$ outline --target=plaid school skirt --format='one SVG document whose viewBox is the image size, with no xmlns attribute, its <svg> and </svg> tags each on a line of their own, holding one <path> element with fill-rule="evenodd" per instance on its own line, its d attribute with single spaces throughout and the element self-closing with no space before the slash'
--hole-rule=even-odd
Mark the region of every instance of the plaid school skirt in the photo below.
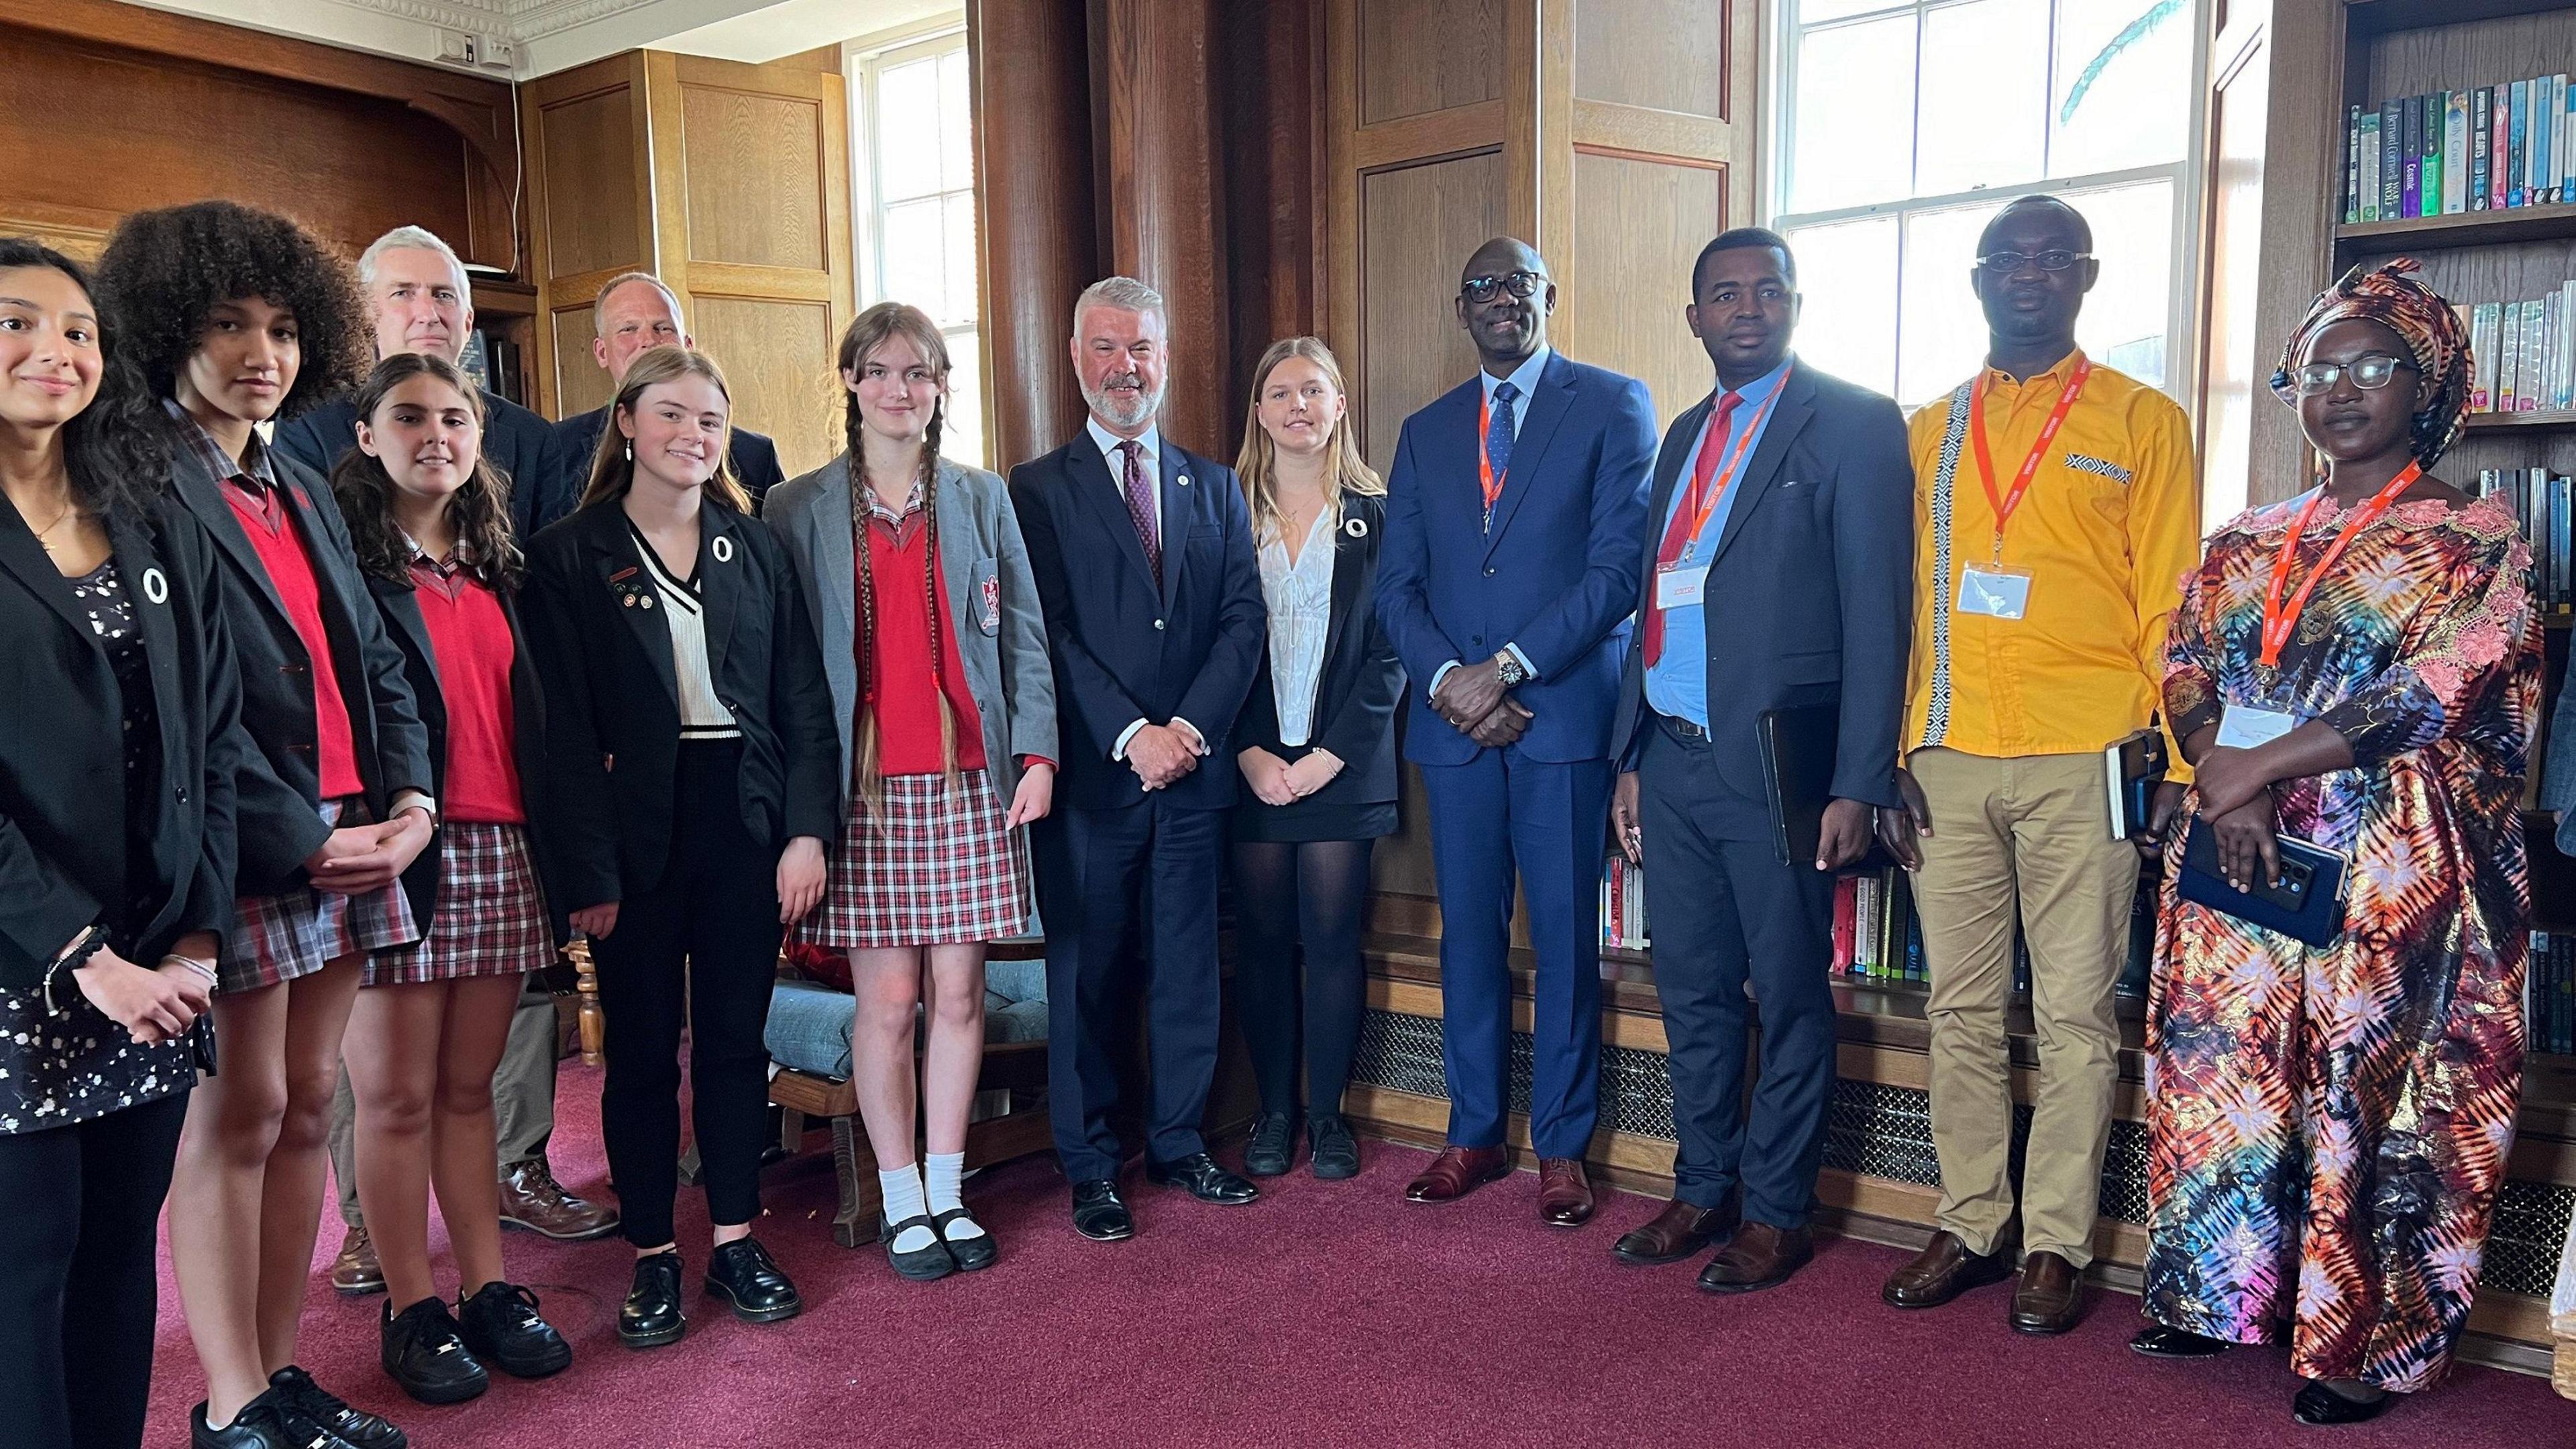
<svg viewBox="0 0 2576 1449">
<path fill-rule="evenodd" d="M 325 892 L 307 884 L 274 895 L 237 897 L 237 921 L 218 952 L 218 992 L 243 992 L 276 985 L 318 972 L 331 961 L 358 952 L 369 952 L 417 940 L 421 934 L 399 880 L 357 897 Z M 333 799 L 322 803 L 318 811 L 324 824 L 337 828 L 349 803 Z"/>
<path fill-rule="evenodd" d="M 450 822 L 442 832 L 440 889 L 427 932 L 419 941 L 373 952 L 362 966 L 363 986 L 423 983 L 492 976 L 517 976 L 549 966 L 553 953 L 543 897 L 524 825 L 482 822 Z"/>
<path fill-rule="evenodd" d="M 797 930 L 797 941 L 838 950 L 987 942 L 1020 934 L 1031 911 L 1027 854 L 1023 834 L 1005 828 L 1006 810 L 984 770 L 964 771 L 952 792 L 938 774 L 884 777 L 882 811 L 872 813 L 854 791 L 847 821 L 829 867 L 825 899 Z"/>
</svg>

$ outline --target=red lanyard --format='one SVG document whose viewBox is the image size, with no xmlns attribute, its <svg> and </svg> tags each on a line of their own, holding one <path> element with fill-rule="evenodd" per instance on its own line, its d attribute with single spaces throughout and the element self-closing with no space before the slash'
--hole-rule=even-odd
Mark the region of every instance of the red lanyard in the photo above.
<svg viewBox="0 0 2576 1449">
<path fill-rule="evenodd" d="M 2262 665 L 2274 668 L 2316 582 L 2340 557 L 2355 537 L 2387 512 L 2401 493 L 2422 475 L 2422 464 L 2416 461 L 2405 468 L 2359 508 L 2285 606 L 2284 595 L 2296 548 L 2309 522 L 2328 494 L 2322 484 L 2292 521 L 2278 555 L 2264 603 L 2260 657 Z"/>
<path fill-rule="evenodd" d="M 1995 557 L 1999 559 L 2006 524 L 2023 499 L 2047 450 L 2080 395 L 2093 367 L 2089 360 L 2079 357 L 2076 367 L 2020 469 L 2009 494 L 1998 494 L 1983 408 L 1991 372 L 1981 371 L 1973 388 L 1971 413 L 1971 433 L 1981 482 L 1995 514 Z"/>
<path fill-rule="evenodd" d="M 1723 498 L 1743 463 L 1746 455 L 1785 390 L 1789 372 L 1784 369 L 1779 383 L 1732 448 L 1725 454 L 1717 472 L 1711 475 L 1711 485 L 1706 496 L 1686 505 L 1695 507 L 1689 531 L 1681 536 L 1685 552 L 1706 527 L 1718 502 Z M 1725 445 L 1723 435 L 1703 438 L 1702 449 Z"/>
<path fill-rule="evenodd" d="M 1488 520 L 1499 497 L 1504 481 L 1493 472 L 1486 441 L 1489 435 L 1490 421 L 1488 399 L 1480 387 L 1477 438 L 1477 455 L 1484 513 Z"/>
</svg>

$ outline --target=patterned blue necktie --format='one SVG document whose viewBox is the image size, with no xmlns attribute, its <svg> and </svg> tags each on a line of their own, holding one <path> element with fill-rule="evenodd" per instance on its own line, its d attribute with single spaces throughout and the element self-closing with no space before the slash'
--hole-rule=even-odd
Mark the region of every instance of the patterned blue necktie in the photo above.
<svg viewBox="0 0 2576 1449">
<path fill-rule="evenodd" d="M 1489 469 L 1499 488 L 1507 477 L 1515 430 L 1512 405 L 1520 394 L 1514 384 L 1505 380 L 1494 389 L 1483 445 Z M 1491 510 L 1488 506 L 1484 516 L 1485 527 L 1490 530 Z"/>
</svg>

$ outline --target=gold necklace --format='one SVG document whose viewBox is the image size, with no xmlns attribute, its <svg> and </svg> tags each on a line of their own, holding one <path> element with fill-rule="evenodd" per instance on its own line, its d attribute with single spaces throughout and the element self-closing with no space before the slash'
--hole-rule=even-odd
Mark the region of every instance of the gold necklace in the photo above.
<svg viewBox="0 0 2576 1449">
<path fill-rule="evenodd" d="M 49 554 L 55 551 L 55 545 L 49 541 L 51 535 L 67 521 L 83 516 L 76 504 L 68 498 L 54 520 L 43 528 L 35 531 L 35 538 Z"/>
</svg>

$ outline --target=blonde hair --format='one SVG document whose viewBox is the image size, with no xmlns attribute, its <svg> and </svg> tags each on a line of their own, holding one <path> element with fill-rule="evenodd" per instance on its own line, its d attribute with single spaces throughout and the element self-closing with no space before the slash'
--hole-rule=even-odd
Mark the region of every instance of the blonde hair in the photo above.
<svg viewBox="0 0 2576 1449">
<path fill-rule="evenodd" d="M 1348 397 L 1342 373 L 1330 349 L 1318 337 L 1298 336 L 1274 342 L 1264 353 L 1255 370 L 1242 443 L 1236 465 L 1258 539 L 1265 527 L 1275 531 L 1281 527 L 1276 498 L 1276 446 L 1260 422 L 1261 399 L 1271 374 L 1290 358 L 1303 358 L 1317 365 L 1337 394 Z M 1383 496 L 1386 490 L 1382 479 L 1363 458 L 1347 413 L 1333 423 L 1323 484 L 1328 508 L 1339 511 L 1344 495 Z"/>
<path fill-rule="evenodd" d="M 702 487 L 708 497 L 746 516 L 753 510 L 749 495 L 733 474 L 730 457 L 731 428 L 729 388 L 716 362 L 701 352 L 676 346 L 660 346 L 638 353 L 616 395 L 607 427 L 603 427 L 580 504 L 585 506 L 622 497 L 631 489 L 634 467 L 627 441 L 614 421 L 620 416 L 633 419 L 643 391 L 653 386 L 694 376 L 707 379 L 727 401 L 727 426 L 717 448 L 714 472 Z"/>
</svg>

